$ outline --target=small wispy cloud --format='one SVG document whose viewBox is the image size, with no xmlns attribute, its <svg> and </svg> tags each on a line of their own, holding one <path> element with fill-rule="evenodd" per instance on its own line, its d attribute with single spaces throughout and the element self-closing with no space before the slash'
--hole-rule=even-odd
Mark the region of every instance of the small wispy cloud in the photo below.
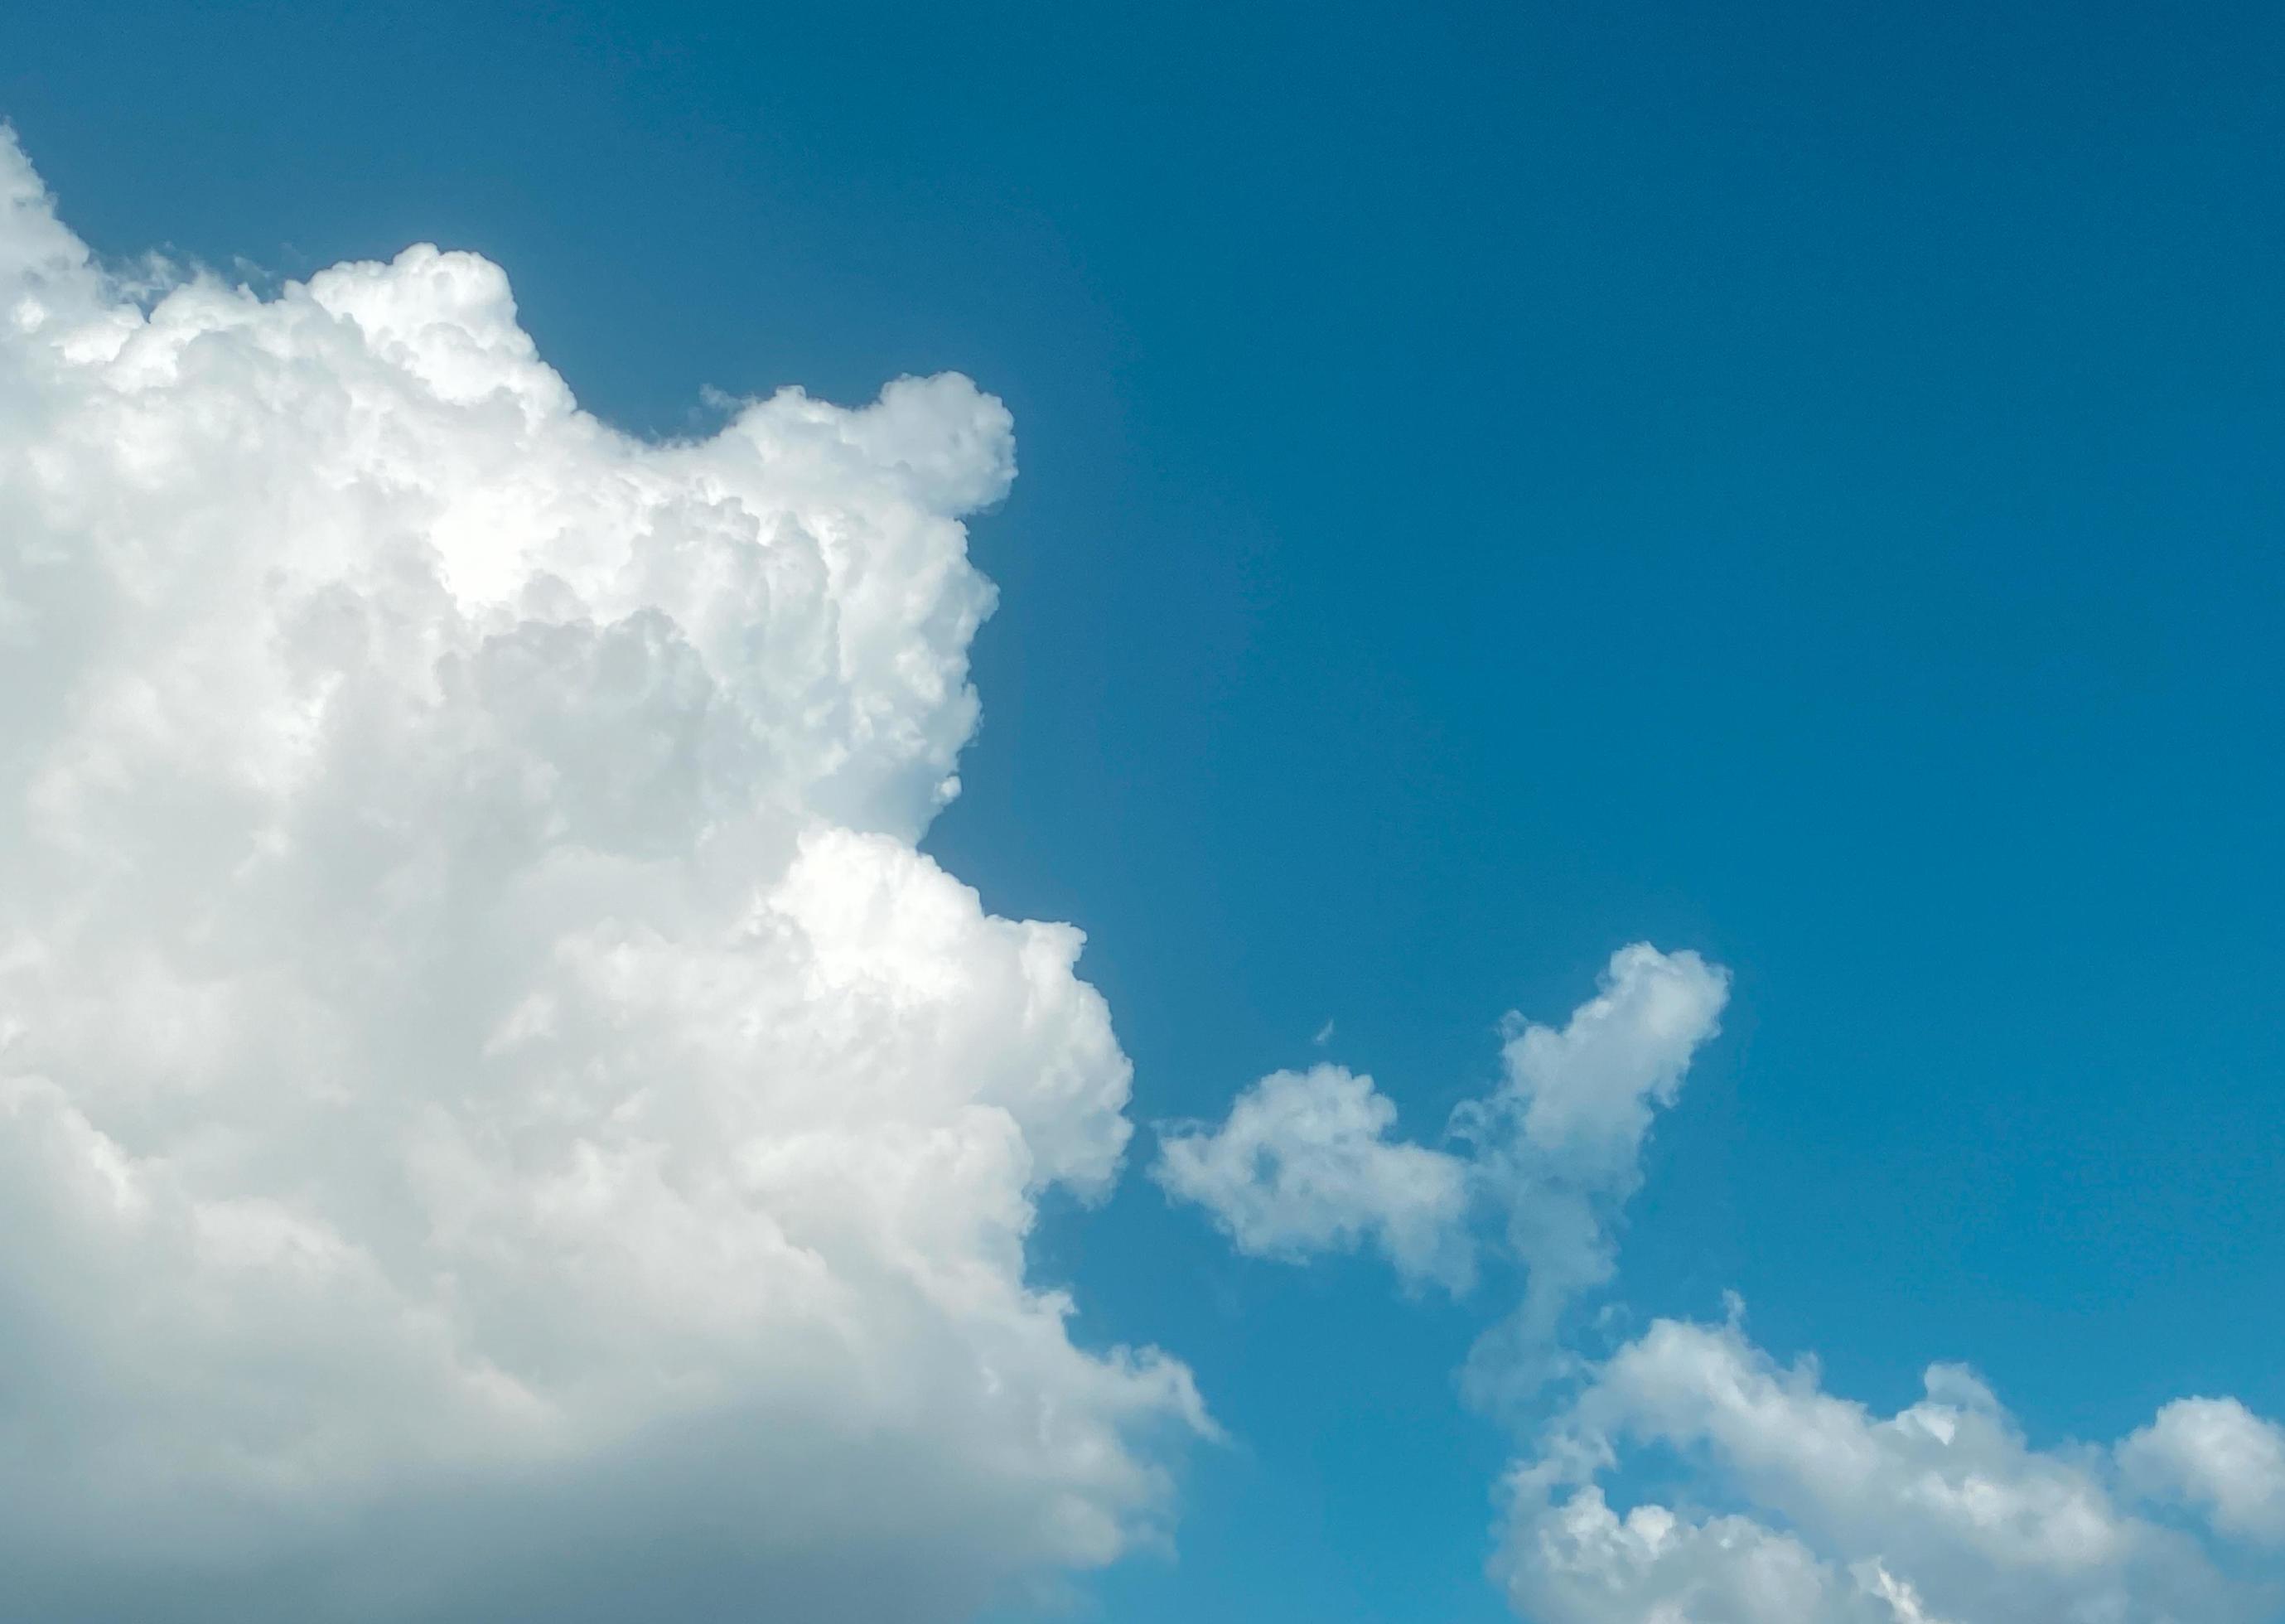
<svg viewBox="0 0 2285 1624">
<path fill-rule="evenodd" d="M 1565 1307 L 1611 1275 L 1615 1212 L 1640 1181 L 1639 1153 L 1656 1110 L 1672 1103 L 1696 1050 L 1716 1033 L 1730 981 L 1726 971 L 1686 951 L 1669 954 L 1640 943 L 1613 954 L 1596 993 L 1557 1029 L 1510 1016 L 1504 1032 L 1501 1086 L 1454 1112 L 1447 1149 L 1394 1139 L 1396 1108 L 1370 1079 L 1329 1064 L 1266 1077 L 1240 1094 L 1221 1124 L 1165 1126 L 1153 1176 L 1172 1196 L 1204 1206 L 1242 1252 L 1293 1261 L 1369 1243 L 1388 1256 L 1408 1282 L 1466 1291 L 1485 1248 L 1525 1267 L 1525 1302 L 1479 1350 L 1471 1378 L 1488 1400 L 1543 1363 Z"/>
<path fill-rule="evenodd" d="M 1042 1190 L 1105 1191 L 1127 1146 L 1129 1071 L 1069 926 L 997 918 L 916 847 L 978 720 L 967 652 L 993 592 L 969 561 L 962 517 L 1000 499 L 1015 467 L 1009 413 L 963 377 L 902 378 L 856 410 L 789 391 L 727 409 L 717 433 L 668 445 L 623 436 L 582 412 L 520 324 L 506 276 L 481 257 L 425 247 L 261 292 L 193 272 L 152 284 L 103 269 L 65 226 L 12 137 L 0 133 L 0 1297 L 35 1340 L 0 1402 L 0 1565 L 19 1594 L 55 1596 L 112 1572 L 248 1575 L 234 1619 L 333 1618 L 279 1576 L 337 1597 L 417 1571 L 425 1618 L 466 1590 L 483 1616 L 547 1616 L 590 1581 L 632 1585 L 618 1616 L 651 1607 L 656 1575 L 625 1553 L 669 1547 L 692 1593 L 766 1597 L 780 1616 L 949 1620 L 1022 1576 L 1101 1563 L 1163 1532 L 1169 1492 L 1152 1436 L 1205 1424 L 1186 1369 L 1154 1351 L 1083 1350 L 1068 1335 L 1069 1300 L 1027 1281 L 1024 1249 Z M 351 1551 L 334 1536 L 379 1502 L 418 1508 L 418 1549 Z"/>
</svg>

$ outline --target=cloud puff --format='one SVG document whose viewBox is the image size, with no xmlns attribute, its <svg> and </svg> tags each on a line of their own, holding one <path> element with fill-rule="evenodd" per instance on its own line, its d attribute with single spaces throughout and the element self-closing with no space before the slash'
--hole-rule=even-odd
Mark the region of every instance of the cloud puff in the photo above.
<svg viewBox="0 0 2285 1624">
<path fill-rule="evenodd" d="M 1612 955 L 1598 992 L 1558 1030 L 1511 1015 L 1504 1026 L 1503 1081 L 1488 1097 L 1464 1104 L 1453 1116 L 1458 1154 L 1390 1140 L 1396 1109 L 1367 1079 L 1331 1065 L 1271 1075 L 1242 1092 L 1220 1127 L 1181 1124 L 1165 1132 L 1154 1176 L 1173 1196 L 1205 1205 L 1243 1252 L 1292 1260 L 1375 1239 L 1407 1279 L 1464 1290 L 1474 1276 L 1473 1214 L 1496 1213 L 1505 1248 L 1529 1270 L 1523 1307 L 1480 1347 L 1471 1369 L 1481 1395 L 1495 1399 L 1543 1367 L 1563 1309 L 1581 1292 L 1610 1277 L 1614 1211 L 1640 1183 L 1639 1155 L 1656 1110 L 1673 1103 L 1695 1050 L 1717 1032 L 1729 974 L 1688 950 L 1670 954 L 1638 943 Z"/>
<path fill-rule="evenodd" d="M 1614 953 L 1594 998 L 1578 1007 L 1560 1030 L 1508 1016 L 1501 1088 L 1456 1112 L 1455 1129 L 1474 1144 L 1480 1178 L 1504 1206 L 1507 1245 L 1529 1268 L 1523 1299 L 1515 1313 L 1480 1340 L 1469 1361 L 1464 1385 L 1476 1403 L 1512 1409 L 1570 1361 L 1556 1350 L 1562 1315 L 1579 1295 L 1607 1283 L 1614 1272 L 1617 1213 L 1642 1183 L 1641 1153 L 1656 1110 L 1673 1104 L 1696 1050 L 1717 1035 L 1731 979 L 1727 970 L 1687 950 L 1668 955 L 1644 943 Z"/>
<path fill-rule="evenodd" d="M 1739 1328 L 1661 1321 L 1601 1365 L 1509 1479 L 1510 1524 L 1496 1569 L 1520 1615 L 1540 1624 L 1641 1624 L 1645 1619 L 1723 1624 L 1937 1624 L 1937 1620 L 2220 1620 L 2268 1617 L 2274 1597 L 2227 1575 L 2195 1538 L 2139 1516 L 2121 1503 L 2104 1450 L 2033 1447 L 1988 1387 L 1962 1366 L 1931 1366 L 1921 1400 L 1888 1417 L 1825 1391 L 1813 1363 L 1780 1367 Z M 1702 1514 L 1645 1502 L 1621 1516 L 1608 1508 L 1598 1478 L 1630 1468 L 1646 1450 L 1680 1457 L 1698 1494 L 1735 1509 Z"/>
<path fill-rule="evenodd" d="M 1729 973 L 1686 950 L 1669 955 L 1640 942 L 1613 953 L 1594 998 L 1577 1008 L 1559 1031 L 1510 1015 L 1503 1050 L 1505 1087 L 1474 1110 L 1479 1133 L 1487 1132 L 1486 1118 L 1512 1118 L 1522 1142 L 1550 1159 L 1561 1159 L 1582 1181 L 1617 1189 L 1639 1182 L 1638 1156 L 1655 1110 L 1673 1104 L 1696 1048 L 1714 1035 L 1728 995 Z"/>
<path fill-rule="evenodd" d="M 1621 1517 L 1611 1509 L 1599 1488 L 1590 1484 L 1557 1504 L 1538 1508 L 1496 1565 L 1521 1615 L 1546 1624 L 1938 1624 L 1920 1608 L 1917 1597 L 1874 1563 L 1859 1576 L 1841 1574 L 1797 1540 L 1743 1516 L 1725 1515 L 1691 1518 L 1657 1503 L 1637 1505 Z"/>
<path fill-rule="evenodd" d="M 1473 1266 L 1465 1232 L 1467 1165 L 1456 1156 L 1388 1139 L 1397 1110 L 1370 1079 L 1330 1064 L 1302 1072 L 1283 1071 L 1266 1077 L 1240 1094 L 1219 1129 L 1179 1128 L 1165 1133 L 1154 1175 L 1170 1194 L 1205 1206 L 1242 1252 L 1296 1261 L 1329 1251 L 1351 1249 L 1370 1236 L 1408 1279 L 1436 1281 L 1459 1291 L 1472 1279 Z"/>
<path fill-rule="evenodd" d="M 2267 1544 L 2285 1544 L 2285 1428 L 2255 1415 L 2234 1399 L 2188 1398 L 2162 1407 L 2153 1423 L 2121 1442 L 2118 1460 L 2130 1483 L 2152 1498 L 2178 1501 L 2207 1512 L 2217 1527 L 2232 1535 Z"/>
<path fill-rule="evenodd" d="M 855 412 L 783 392 L 693 443 L 639 443 L 583 414 L 524 333 L 496 267 L 430 247 L 328 271 L 267 299 L 199 277 L 143 302 L 92 264 L 10 138 L 0 139 L 0 1560 L 23 1617 L 123 1616 L 151 1583 L 186 1618 L 489 1616 L 626 1616 L 630 1595 L 717 1615 L 951 1617 L 1016 1575 L 1108 1560 L 1158 1525 L 1166 1487 L 1143 1433 L 1204 1424 L 1186 1371 L 1157 1353 L 1082 1351 L 1065 1298 L 1026 1282 L 1025 1241 L 1042 1190 L 1104 1191 L 1127 1142 L 1129 1071 L 1069 927 L 1001 920 L 915 849 L 978 718 L 966 652 L 993 592 L 967 561 L 961 515 L 1001 496 L 1014 471 L 1008 413 L 961 377 L 901 380 Z"/>
</svg>

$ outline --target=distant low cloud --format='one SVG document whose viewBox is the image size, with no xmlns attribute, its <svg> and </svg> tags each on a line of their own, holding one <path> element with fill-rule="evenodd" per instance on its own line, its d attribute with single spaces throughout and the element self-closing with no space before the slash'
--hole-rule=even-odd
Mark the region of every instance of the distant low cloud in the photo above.
<svg viewBox="0 0 2285 1624">
<path fill-rule="evenodd" d="M 1487 1398 L 1543 1373 L 1563 1308 L 1611 1275 L 1616 1211 L 1640 1184 L 1640 1150 L 1657 1110 L 1674 1102 L 1696 1049 L 1717 1033 L 1729 975 L 1688 950 L 1669 954 L 1639 943 L 1613 954 L 1597 992 L 1557 1029 L 1510 1016 L 1504 1031 L 1500 1087 L 1454 1113 L 1449 1151 L 1393 1140 L 1396 1108 L 1368 1079 L 1330 1065 L 1268 1076 L 1240 1094 L 1221 1126 L 1176 1125 L 1165 1130 L 1153 1175 L 1173 1196 L 1203 1205 L 1242 1252 L 1293 1261 L 1372 1241 L 1409 1282 L 1464 1291 L 1475 1278 L 1478 1216 L 1489 1214 L 1503 1249 L 1528 1270 L 1519 1311 L 1479 1350 L 1472 1376 Z"/>
<path fill-rule="evenodd" d="M 695 443 L 641 443 L 582 413 L 522 328 L 499 269 L 433 247 L 333 269 L 268 298 L 196 277 L 152 299 L 93 265 L 10 138 L 0 138 L 0 1617 L 145 1617 L 310 1620 L 454 1617 L 958 1619 L 988 1593 L 1156 1538 L 1169 1509 L 1155 1435 L 1206 1424 L 1185 1368 L 1153 1351 L 1084 1351 L 1065 1297 L 1026 1283 L 1025 1243 L 1043 1191 L 1105 1192 L 1127 1145 L 1129 1070 L 1068 926 L 1002 920 L 916 849 L 978 718 L 967 648 L 993 596 L 967 560 L 961 515 L 1001 497 L 1014 473 L 1009 413 L 962 377 L 900 380 L 858 411 L 782 392 Z"/>
<path fill-rule="evenodd" d="M 1813 1363 L 1782 1366 L 1750 1342 L 1736 1321 L 1718 1326 L 1661 1320 L 1595 1369 L 1508 1480 L 1509 1520 L 1496 1569 L 1519 1615 L 1535 1624 L 1638 1624 L 1668 1618 L 1707 1624 L 1954 1624 L 2006 1620 L 2248 1620 L 2273 1617 L 2274 1594 L 2237 1577 L 2194 1533 L 2148 1518 L 2132 1509 L 2134 1482 L 2150 1460 L 2242 1463 L 2244 1445 L 2268 1426 L 2232 1405 L 2226 1416 L 2171 1406 L 2118 1449 L 2123 1472 L 2104 1449 L 2034 1447 L 1988 1386 L 1964 1366 L 1931 1366 L 1922 1400 L 1889 1416 L 1826 1391 Z M 1621 1514 L 1600 1483 L 1654 1453 L 1670 1482 L 1678 1461 L 1690 1506 L 1645 1499 Z"/>
</svg>

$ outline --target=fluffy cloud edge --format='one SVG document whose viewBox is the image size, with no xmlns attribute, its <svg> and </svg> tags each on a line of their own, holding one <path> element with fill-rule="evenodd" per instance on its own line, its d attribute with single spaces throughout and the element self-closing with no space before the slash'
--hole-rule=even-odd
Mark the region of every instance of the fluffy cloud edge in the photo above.
<svg viewBox="0 0 2285 1624">
<path fill-rule="evenodd" d="M 783 390 L 691 443 L 637 441 L 582 412 L 520 325 L 505 275 L 478 256 L 420 247 L 258 294 L 200 274 L 135 287 L 93 263 L 10 135 L 0 137 L 0 667 L 15 699 L 0 720 L 0 1322 L 19 1358 L 0 1408 L 0 1552 L 44 1618 L 131 1614 L 142 1583 L 232 1619 L 418 1617 L 543 1604 L 526 1582 L 589 1608 L 666 1576 L 640 1564 L 656 1542 L 713 1607 L 860 1599 L 869 1617 L 944 1620 L 995 1589 L 1162 1541 L 1171 1510 L 1168 1437 L 1211 1431 L 1188 1369 L 1166 1355 L 1076 1345 L 1072 1299 L 1027 1279 L 1026 1241 L 1044 1189 L 1101 1196 L 1122 1165 L 1131 1074 L 1069 927 L 998 919 L 913 844 L 946 796 L 978 713 L 966 651 L 992 600 L 959 519 L 1005 494 L 1015 464 L 1008 412 L 962 377 L 899 380 L 853 411 Z"/>
<path fill-rule="evenodd" d="M 2217 1528 L 2232 1536 L 2272 1547 L 2285 1546 L 2285 1427 L 2255 1414 L 2235 1398 L 2188 1397 L 2164 1404 L 2150 1424 L 2120 1442 L 2116 1452 L 2125 1482 L 2149 1499 L 2188 1506 L 2210 1518 Z"/>
<path fill-rule="evenodd" d="M 2075 1445 L 2034 1447 L 1986 1383 L 1963 1365 L 1929 1366 L 1923 1398 L 1889 1416 L 1827 1391 L 1813 1360 L 1784 1366 L 1749 1339 L 1737 1306 L 1725 1324 L 1660 1320 L 1596 1367 L 1507 1477 L 1496 1576 L 1519 1614 L 1538 1624 L 1633 1624 L 1668 1617 L 1722 1624 L 1954 1624 L 2007 1618 L 2251 1620 L 2272 1617 L 2277 1590 L 2213 1537 L 2139 1514 L 2132 1503 L 2152 1449 L 2210 1464 L 2265 1424 L 2236 1406 L 2224 1418 L 2230 1444 L 2182 1440 L 2222 1413 L 2167 1406 L 2159 1421 L 2109 1450 Z M 1645 1498 L 1621 1514 L 1608 1504 L 1602 1479 L 1634 1477 L 1649 1458 L 1716 1510 Z"/>
<path fill-rule="evenodd" d="M 1331 1063 L 1268 1075 L 1238 1094 L 1221 1122 L 1162 1124 L 1151 1175 L 1174 1200 L 1200 1206 L 1242 1254 L 1294 1263 L 1370 1243 L 1386 1257 L 1407 1285 L 1467 1292 L 1487 1257 L 1519 1262 L 1527 1273 L 1524 1306 L 1478 1353 L 1476 1383 L 1485 1393 L 1535 1380 L 1526 1373 L 1544 1364 L 1563 1311 L 1582 1293 L 1608 1279 L 1620 1212 L 1640 1181 L 1640 1154 L 1658 1112 L 1674 1103 L 1697 1051 L 1718 1035 L 1730 974 L 1689 949 L 1669 953 L 1638 942 L 1615 951 L 1600 971 L 1597 991 L 1556 1028 L 1511 1013 L 1502 1024 L 1501 1078 L 1491 1092 L 1455 1110 L 1444 1149 L 1394 1138 L 1396 1105 L 1367 1077 Z"/>
</svg>

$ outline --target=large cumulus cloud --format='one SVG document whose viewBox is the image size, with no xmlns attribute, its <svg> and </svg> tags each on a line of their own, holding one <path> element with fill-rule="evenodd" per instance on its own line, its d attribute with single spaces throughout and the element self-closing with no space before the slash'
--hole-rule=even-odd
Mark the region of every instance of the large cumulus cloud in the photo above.
<svg viewBox="0 0 2285 1624">
<path fill-rule="evenodd" d="M 502 273 L 479 258 L 416 247 L 389 264 L 344 264 L 266 299 L 202 277 L 137 298 L 90 261 L 10 137 L 0 138 L 0 1560 L 22 1616 L 116 1615 L 146 1582 L 219 1618 L 416 1616 L 466 1606 L 608 1616 L 632 1595 L 682 1597 L 683 1616 L 795 1616 L 822 1593 L 868 1617 L 949 1617 L 1012 1578 L 1109 1559 L 1158 1526 L 1165 1490 L 1146 1433 L 1203 1422 L 1185 1370 L 1153 1352 L 1083 1351 L 1065 1298 L 1026 1283 L 1025 1238 L 1043 1190 L 1103 1191 L 1126 1146 L 1128 1070 L 1068 927 L 1000 920 L 915 848 L 978 718 L 965 657 L 992 591 L 967 561 L 961 516 L 1001 497 L 1014 471 L 1008 413 L 960 377 L 899 381 L 856 412 L 784 392 L 690 444 L 639 443 L 582 413 L 521 328 Z"/>
</svg>

